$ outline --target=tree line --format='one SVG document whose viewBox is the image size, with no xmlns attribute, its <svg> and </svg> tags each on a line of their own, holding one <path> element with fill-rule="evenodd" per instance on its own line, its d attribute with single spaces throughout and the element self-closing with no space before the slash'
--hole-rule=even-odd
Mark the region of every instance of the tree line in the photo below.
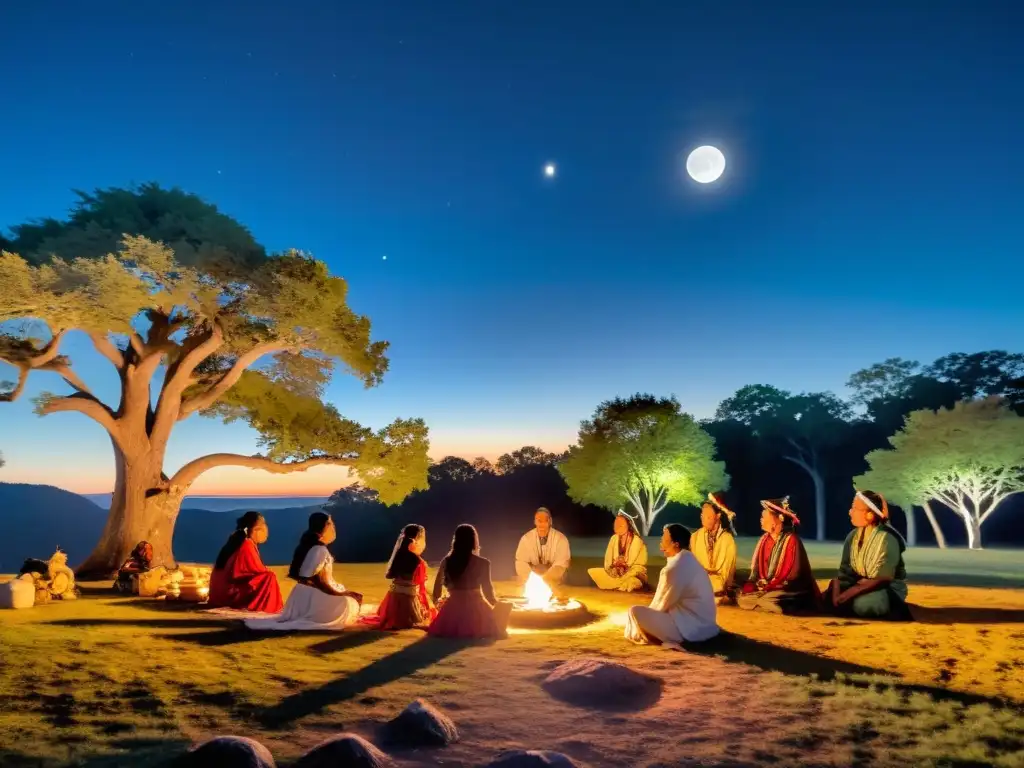
<svg viewBox="0 0 1024 768">
<path fill-rule="evenodd" d="M 697 507 L 710 491 L 723 491 L 740 514 L 741 533 L 757 534 L 758 499 L 790 495 L 803 520 L 804 535 L 841 540 L 850 527 L 846 514 L 854 485 L 883 492 L 894 505 L 894 523 L 904 530 L 910 544 L 933 542 L 943 548 L 958 524 L 969 547 L 982 546 L 982 525 L 999 509 L 1013 510 L 1012 496 L 1024 488 L 1024 355 L 997 351 L 948 354 L 927 365 L 895 357 L 851 374 L 847 383 L 850 394 L 846 400 L 831 392 L 792 393 L 767 384 L 747 385 L 722 401 L 712 418 L 700 421 L 685 413 L 677 399 L 641 394 L 600 403 L 593 416 L 581 424 L 577 443 L 558 454 L 531 445 L 501 456 L 493 466 L 486 458 L 444 457 L 428 468 L 428 488 L 415 492 L 396 511 L 373 513 L 376 520 L 403 518 L 455 523 L 467 518 L 495 530 L 492 511 L 518 489 L 520 497 L 543 485 L 548 495 L 535 502 L 560 508 L 562 526 L 579 535 L 604 533 L 613 510 L 624 509 L 647 535 L 657 520 L 682 519 L 693 525 Z M 374 499 L 356 486 L 338 491 L 329 505 L 343 515 Z"/>
</svg>

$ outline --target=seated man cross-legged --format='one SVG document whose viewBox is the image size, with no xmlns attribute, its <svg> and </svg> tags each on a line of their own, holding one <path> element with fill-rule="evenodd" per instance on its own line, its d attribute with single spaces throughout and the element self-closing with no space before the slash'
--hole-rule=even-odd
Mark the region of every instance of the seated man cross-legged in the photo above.
<svg viewBox="0 0 1024 768">
<path fill-rule="evenodd" d="M 845 541 L 838 575 L 830 584 L 825 597 L 827 609 L 836 614 L 866 618 L 898 620 L 912 620 L 906 602 L 908 592 L 903 554 L 907 546 L 902 537 L 889 523 L 888 504 L 882 495 L 871 491 L 857 491 L 849 513 L 854 528 Z"/>
<path fill-rule="evenodd" d="M 659 643 L 669 647 L 678 647 L 683 642 L 700 642 L 715 637 L 718 633 L 715 597 L 708 574 L 689 550 L 690 532 L 682 525 L 673 523 L 665 526 L 660 547 L 668 560 L 661 572 L 656 592 L 649 606 L 633 606 L 628 610 L 625 637 L 638 644 Z"/>
<path fill-rule="evenodd" d="M 528 579 L 531 572 L 540 575 L 553 590 L 563 581 L 571 563 L 571 553 L 568 537 L 553 528 L 553 515 L 545 508 L 541 506 L 534 515 L 535 527 L 522 536 L 515 554 L 515 566 L 518 582 L 523 585 Z"/>
</svg>

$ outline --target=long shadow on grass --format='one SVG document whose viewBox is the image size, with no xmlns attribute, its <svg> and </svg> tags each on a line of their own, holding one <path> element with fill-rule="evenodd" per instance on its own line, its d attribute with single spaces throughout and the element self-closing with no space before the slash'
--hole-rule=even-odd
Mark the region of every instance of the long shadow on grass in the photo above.
<svg viewBox="0 0 1024 768">
<path fill-rule="evenodd" d="M 131 627 L 165 629 L 208 628 L 225 627 L 235 620 L 215 619 L 174 619 L 142 618 L 136 619 L 83 618 L 79 619 L 62 619 L 49 622 L 46 624 L 73 627 Z"/>
<path fill-rule="evenodd" d="M 336 631 L 253 631 L 241 624 L 235 627 L 229 627 L 209 632 L 171 633 L 159 635 L 163 639 L 194 644 L 207 647 L 219 647 L 243 643 L 257 642 L 277 638 L 301 636 L 322 636 L 328 638 L 310 647 L 309 652 L 321 655 L 354 648 L 374 642 L 382 637 L 382 633 L 371 631 L 347 631 L 340 634 Z"/>
<path fill-rule="evenodd" d="M 718 637 L 703 643 L 686 644 L 686 651 L 697 654 L 722 657 L 730 662 L 746 664 L 767 671 L 775 671 L 794 676 L 814 676 L 825 682 L 833 681 L 837 674 L 867 676 L 875 679 L 847 679 L 843 683 L 859 688 L 866 689 L 878 685 L 890 687 L 902 693 L 923 693 L 938 701 L 952 701 L 967 705 L 986 704 L 996 709 L 1022 709 L 1018 703 L 1001 698 L 931 686 L 896 682 L 897 675 L 892 672 L 819 656 L 723 631 Z"/>
<path fill-rule="evenodd" d="M 703 643 L 685 645 L 688 652 L 705 655 L 724 657 L 727 661 L 742 663 L 768 671 L 775 671 L 790 675 L 815 676 L 824 681 L 830 681 L 838 674 L 881 675 L 885 673 L 873 668 L 819 656 L 723 631 L 715 638 Z"/>
<path fill-rule="evenodd" d="M 278 704 L 255 713 L 255 719 L 267 728 L 282 729 L 303 718 L 321 711 L 329 706 L 349 700 L 372 688 L 384 685 L 428 667 L 468 647 L 485 644 L 479 641 L 462 641 L 425 637 L 342 678 L 328 682 L 318 688 L 300 692 L 282 699 Z M 368 633 L 352 633 L 353 639 L 360 634 L 372 634 Z"/>
<path fill-rule="evenodd" d="M 186 752 L 191 742 L 184 739 L 169 738 L 167 739 L 133 739 L 110 742 L 109 745 L 124 751 L 103 755 L 93 755 L 75 756 L 74 765 L 84 768 L 118 768 L 127 765 L 143 768 L 172 765 Z M 49 760 L 22 752 L 0 749 L 0 764 L 6 768 L 35 768 L 53 764 Z"/>
<path fill-rule="evenodd" d="M 1024 610 L 1019 609 L 956 607 L 928 607 L 911 604 L 911 612 L 914 619 L 918 623 L 943 625 L 956 624 L 991 624 L 1024 623 Z"/>
</svg>

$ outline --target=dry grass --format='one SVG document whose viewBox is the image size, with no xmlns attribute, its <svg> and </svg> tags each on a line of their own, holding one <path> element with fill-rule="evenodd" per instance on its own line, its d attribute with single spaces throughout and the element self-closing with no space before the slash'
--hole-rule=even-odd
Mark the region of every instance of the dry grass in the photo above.
<svg viewBox="0 0 1024 768">
<path fill-rule="evenodd" d="M 386 634 L 357 630 L 336 634 L 256 635 L 233 623 L 158 603 L 121 599 L 96 586 L 80 601 L 0 614 L 0 764 L 7 768 L 42 765 L 155 765 L 190 742 L 223 732 L 256 736 L 286 763 L 328 734 L 350 728 L 373 738 L 376 726 L 420 695 L 449 710 L 463 731 L 463 742 L 444 751 L 403 754 L 403 765 L 481 765 L 507 747 L 555 748 L 593 766 L 746 765 L 865 765 L 1024 766 L 1024 594 L 1019 590 L 917 586 L 912 592 L 925 620 L 909 625 L 775 617 L 721 609 L 720 624 L 731 634 L 686 654 L 630 645 L 621 639 L 623 613 L 634 598 L 572 588 L 600 619 L 579 631 L 520 633 L 488 647 L 428 639 L 417 633 Z M 664 680 L 660 700 L 638 711 L 617 711 L 609 700 L 584 709 L 553 699 L 539 684 L 559 662 L 583 655 L 615 658 Z M 380 566 L 338 566 L 338 578 L 373 600 L 384 596 Z"/>
</svg>

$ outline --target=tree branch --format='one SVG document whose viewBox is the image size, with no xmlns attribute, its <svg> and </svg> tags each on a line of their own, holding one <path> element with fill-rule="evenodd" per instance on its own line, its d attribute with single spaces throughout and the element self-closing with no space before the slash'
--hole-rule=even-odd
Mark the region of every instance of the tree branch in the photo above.
<svg viewBox="0 0 1024 768">
<path fill-rule="evenodd" d="M 35 371 L 48 371 L 56 373 L 78 392 L 89 393 L 88 387 L 71 369 L 67 359 L 58 354 L 66 329 L 52 335 L 51 340 L 40 350 L 35 351 L 31 342 L 24 342 L 24 346 L 18 346 L 0 355 L 0 362 L 4 362 L 18 369 L 18 381 L 14 389 L 0 395 L 0 402 L 12 402 L 18 399 L 23 392 L 30 372 Z"/>
<path fill-rule="evenodd" d="M 236 383 L 245 371 L 262 357 L 287 348 L 275 342 L 257 346 L 239 357 L 228 371 L 209 389 L 205 392 L 194 396 L 183 402 L 177 420 L 183 420 L 195 412 L 210 407 Z"/>
<path fill-rule="evenodd" d="M 215 323 L 205 336 L 195 336 L 180 359 L 168 368 L 157 405 L 150 436 L 151 440 L 161 443 L 167 440 L 174 425 L 179 420 L 183 393 L 192 381 L 192 375 L 196 368 L 223 344 L 223 331 L 219 324 Z"/>
<path fill-rule="evenodd" d="M 61 376 L 67 384 L 73 388 L 79 393 L 91 395 L 91 391 L 81 378 L 65 363 L 58 363 L 49 365 L 46 370 L 50 370 Z"/>
<path fill-rule="evenodd" d="M 14 388 L 7 392 L 0 393 L 0 402 L 13 402 L 17 400 L 23 392 L 28 376 L 30 370 L 28 367 L 18 366 L 18 380 Z"/>
<path fill-rule="evenodd" d="M 39 415 L 47 415 L 58 412 L 78 412 L 92 419 L 101 425 L 109 433 L 116 443 L 120 444 L 120 439 L 116 421 L 110 408 L 104 404 L 94 396 L 86 392 L 80 392 L 70 396 L 49 398 L 39 406 L 38 411 Z"/>
<path fill-rule="evenodd" d="M 97 332 L 89 332 L 88 335 L 94 346 L 98 352 L 115 366 L 118 370 L 122 370 L 125 366 L 125 359 L 122 351 L 104 335 Z"/>
<path fill-rule="evenodd" d="M 285 474 L 304 471 L 313 467 L 326 465 L 351 466 L 351 459 L 328 457 L 318 457 L 294 462 L 282 463 L 260 456 L 247 456 L 229 453 L 217 453 L 196 459 L 183 466 L 168 482 L 172 490 L 186 491 L 200 475 L 214 468 L 224 466 L 238 466 L 261 470 L 275 474 Z"/>
<path fill-rule="evenodd" d="M 799 456 L 791 456 L 783 454 L 782 458 L 801 467 L 806 472 L 813 477 L 816 472 L 817 471 Z"/>
</svg>

